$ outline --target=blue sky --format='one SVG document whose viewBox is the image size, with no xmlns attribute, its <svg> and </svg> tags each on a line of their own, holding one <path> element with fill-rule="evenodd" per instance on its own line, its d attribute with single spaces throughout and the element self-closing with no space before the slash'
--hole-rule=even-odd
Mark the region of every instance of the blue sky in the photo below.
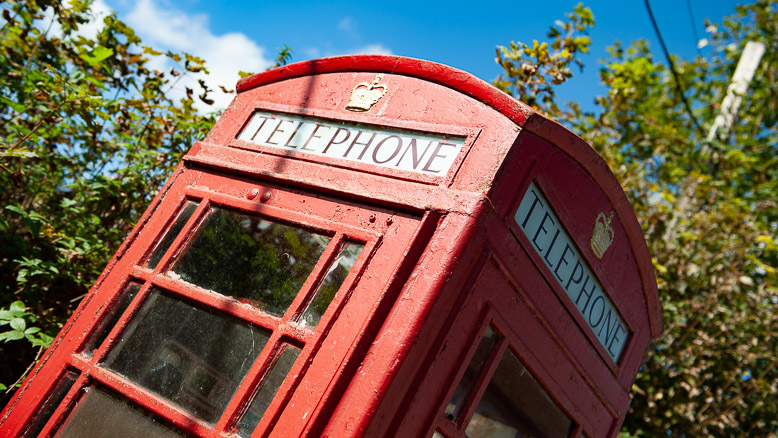
<svg viewBox="0 0 778 438">
<path fill-rule="evenodd" d="M 135 0 L 96 0 L 94 7 L 96 11 L 114 10 L 151 46 L 177 51 L 185 51 L 205 58 L 212 73 L 210 82 L 234 86 L 238 70 L 261 71 L 271 64 L 279 48 L 286 44 L 293 48 L 293 61 L 353 53 L 379 53 L 400 55 L 436 61 L 470 72 L 487 81 L 494 79 L 501 71 L 494 61 L 495 47 L 515 41 L 530 42 L 534 39 L 544 40 L 548 26 L 571 10 L 578 1 L 547 0 L 535 3 L 501 2 L 490 4 L 473 1 L 396 1 L 392 2 L 320 1 L 299 1 Z M 617 40 L 626 43 L 639 38 L 647 39 L 657 59 L 664 59 L 642 0 L 611 1 L 591 0 L 583 3 L 594 11 L 596 26 L 591 29 L 592 53 L 583 58 L 587 68 L 559 89 L 561 99 L 578 101 L 586 108 L 591 108 L 595 96 L 603 91 L 599 81 L 597 60 L 606 57 L 606 48 Z M 652 0 L 651 5 L 670 52 L 692 58 L 699 52 L 686 0 Z M 723 17 L 734 12 L 736 0 L 689 0 L 694 17 L 697 37 L 706 37 L 704 18 L 719 24 Z M 223 96 L 216 101 L 225 107 L 231 97 Z"/>
</svg>

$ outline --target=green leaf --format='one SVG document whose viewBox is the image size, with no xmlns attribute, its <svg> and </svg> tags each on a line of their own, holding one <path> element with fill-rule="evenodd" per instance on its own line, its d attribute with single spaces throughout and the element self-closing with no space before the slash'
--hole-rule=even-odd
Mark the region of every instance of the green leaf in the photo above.
<svg viewBox="0 0 778 438">
<path fill-rule="evenodd" d="M 1 340 L 5 342 L 23 339 L 25 336 L 23 332 L 22 331 L 14 330 L 15 331 L 10 331 L 2 333 L 0 333 L 0 340 Z"/>
<path fill-rule="evenodd" d="M 12 302 L 9 307 L 10 312 L 23 312 L 26 310 L 26 306 L 22 301 L 19 300 Z"/>
<path fill-rule="evenodd" d="M 113 55 L 114 53 L 113 49 L 107 48 L 103 46 L 98 46 L 92 50 L 91 54 L 82 55 L 82 57 L 91 67 L 99 63 Z"/>
<path fill-rule="evenodd" d="M 22 318 L 15 318 L 10 321 L 10 326 L 15 330 L 24 331 L 26 328 L 26 323 L 24 319 Z"/>
<path fill-rule="evenodd" d="M 23 148 L 12 148 L 0 152 L 0 157 L 4 157 L 31 158 L 35 158 L 39 156 L 36 153 Z"/>
<path fill-rule="evenodd" d="M 10 106 L 13 109 L 18 113 L 24 113 L 26 109 L 26 106 L 17 102 L 14 101 L 4 96 L 0 95 L 0 103 Z"/>
<path fill-rule="evenodd" d="M 68 76 L 68 81 L 72 84 L 76 84 L 83 80 L 86 76 L 86 74 L 83 70 L 79 69 L 73 69 Z"/>
</svg>

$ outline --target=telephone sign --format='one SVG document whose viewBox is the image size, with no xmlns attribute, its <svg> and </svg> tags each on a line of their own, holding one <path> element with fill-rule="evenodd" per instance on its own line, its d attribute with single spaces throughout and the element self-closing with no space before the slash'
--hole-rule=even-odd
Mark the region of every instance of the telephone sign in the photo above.
<svg viewBox="0 0 778 438">
<path fill-rule="evenodd" d="M 446 175 L 464 143 L 464 137 L 450 137 L 430 135 L 422 132 L 392 129 L 378 126 L 374 127 L 344 122 L 336 122 L 279 113 L 275 114 L 258 111 L 253 113 L 246 127 L 242 130 L 236 139 L 261 146 L 280 150 L 297 151 L 324 157 L 340 159 L 383 167 L 433 175 Z"/>
<path fill-rule="evenodd" d="M 553 276 L 572 301 L 586 323 L 596 334 L 597 339 L 613 361 L 617 363 L 630 333 L 623 319 L 592 271 L 585 258 L 581 255 L 551 207 L 535 184 L 530 184 L 514 217 L 527 238 L 531 241 L 532 247 L 542 259 L 547 268 L 553 272 Z M 593 242 L 603 241 L 599 233 L 592 237 Z M 607 228 L 601 227 L 594 230 L 607 235 Z"/>
</svg>

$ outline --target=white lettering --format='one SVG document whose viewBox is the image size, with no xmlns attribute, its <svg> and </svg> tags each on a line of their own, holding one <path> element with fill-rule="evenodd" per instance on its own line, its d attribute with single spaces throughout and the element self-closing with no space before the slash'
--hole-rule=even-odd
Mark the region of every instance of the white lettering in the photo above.
<svg viewBox="0 0 778 438">
<path fill-rule="evenodd" d="M 236 139 L 274 149 L 301 151 L 305 153 L 345 160 L 428 175 L 443 176 L 447 174 L 464 144 L 465 137 L 451 137 L 399 129 L 361 125 L 355 123 L 337 122 L 295 115 L 255 111 Z"/>
</svg>

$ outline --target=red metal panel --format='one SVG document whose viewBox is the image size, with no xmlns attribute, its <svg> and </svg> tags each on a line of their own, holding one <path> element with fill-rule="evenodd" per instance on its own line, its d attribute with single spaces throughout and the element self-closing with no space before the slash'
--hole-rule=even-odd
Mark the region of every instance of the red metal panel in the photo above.
<svg viewBox="0 0 778 438">
<path fill-rule="evenodd" d="M 355 55 L 321 59 L 296 63 L 241 79 L 236 90 L 241 93 L 251 89 L 292 78 L 338 72 L 377 72 L 411 76 L 420 78 L 431 83 L 438 83 L 467 95 L 477 101 L 487 102 L 492 106 L 518 124 L 522 126 L 528 116 L 534 112 L 530 107 L 508 96 L 484 81 L 466 72 L 447 66 L 428 61 L 396 56 L 366 55 Z"/>
<path fill-rule="evenodd" d="M 408 388 L 409 381 L 397 376 L 401 363 L 407 370 L 414 369 L 423 357 L 420 353 L 425 349 L 416 345 L 423 326 L 431 323 L 428 319 L 439 319 L 441 314 L 432 314 L 438 292 L 450 280 L 467 275 L 468 258 L 462 254 L 473 234 L 475 223 L 470 216 L 458 215 L 448 215 L 439 225 L 436 235 L 429 243 L 425 251 L 425 256 L 421 259 L 387 319 L 382 330 L 378 334 L 355 377 L 324 432 L 323 436 L 362 436 L 373 421 L 390 421 L 392 417 L 372 418 L 382 403 L 386 405 L 387 414 L 391 414 L 399 406 L 399 399 Z M 392 425 L 374 424 L 372 428 L 387 428 Z M 390 397 L 386 396 L 392 385 L 396 386 Z M 353 411 L 352 406 L 360 406 L 360 411 Z M 410 354 L 411 348 L 415 348 L 416 354 Z M 458 239 L 452 239 L 451 235 L 457 235 Z"/>
</svg>

